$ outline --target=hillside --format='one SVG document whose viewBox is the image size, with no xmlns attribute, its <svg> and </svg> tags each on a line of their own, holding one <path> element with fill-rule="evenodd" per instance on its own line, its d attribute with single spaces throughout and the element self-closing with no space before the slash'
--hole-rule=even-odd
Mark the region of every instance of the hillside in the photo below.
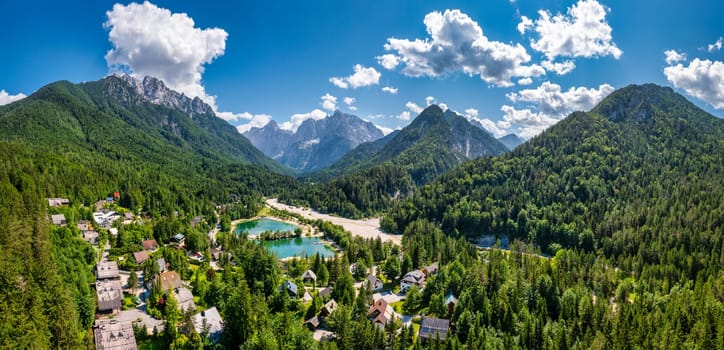
<svg viewBox="0 0 724 350">
<path fill-rule="evenodd" d="M 188 199 L 193 194 L 202 193 L 204 198 L 220 202 L 227 201 L 230 193 L 241 194 L 261 193 L 274 187 L 273 183 L 294 181 L 272 173 L 270 170 L 282 172 L 284 168 L 258 151 L 229 124 L 215 116 L 209 106 L 197 99 L 193 100 L 166 88 L 161 81 L 149 77 L 141 82 L 129 77 L 109 76 L 99 81 L 80 84 L 61 82 L 49 84 L 27 98 L 12 104 L 0 107 L 0 141 L 8 141 L 28 150 L 32 157 L 50 157 L 59 159 L 54 163 L 70 164 L 79 170 L 68 178 L 51 178 L 47 184 L 46 196 L 65 196 L 85 202 L 90 202 L 113 191 L 121 190 L 134 207 L 147 206 L 146 209 L 160 209 L 171 198 L 193 211 L 205 205 L 202 200 L 192 204 Z M 230 180 L 235 178 L 247 179 L 240 182 Z"/>
<path fill-rule="evenodd" d="M 306 190 L 295 193 L 288 193 L 280 198 L 286 202 L 308 205 L 323 212 L 328 212 L 350 217 L 360 217 L 369 216 L 385 210 L 395 198 L 407 196 L 417 186 L 430 181 L 468 159 L 501 154 L 507 151 L 506 147 L 485 131 L 470 124 L 468 120 L 450 111 L 443 112 L 438 106 L 432 105 L 426 109 L 408 126 L 379 140 L 361 145 L 331 166 L 306 178 L 311 181 L 325 183 L 315 186 L 307 186 Z"/>
</svg>

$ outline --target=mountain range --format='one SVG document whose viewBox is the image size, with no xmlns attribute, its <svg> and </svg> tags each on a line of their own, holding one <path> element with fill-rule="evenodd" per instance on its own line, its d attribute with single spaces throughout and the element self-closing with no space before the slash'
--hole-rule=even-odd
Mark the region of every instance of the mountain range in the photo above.
<svg viewBox="0 0 724 350">
<path fill-rule="evenodd" d="M 328 166 L 362 143 L 377 140 L 385 135 L 372 123 L 363 120 L 356 116 L 335 111 L 332 115 L 322 119 L 306 119 L 295 132 L 282 129 L 272 120 L 262 128 L 253 128 L 242 134 L 266 155 L 295 170 L 302 173 L 312 172 Z"/>
</svg>

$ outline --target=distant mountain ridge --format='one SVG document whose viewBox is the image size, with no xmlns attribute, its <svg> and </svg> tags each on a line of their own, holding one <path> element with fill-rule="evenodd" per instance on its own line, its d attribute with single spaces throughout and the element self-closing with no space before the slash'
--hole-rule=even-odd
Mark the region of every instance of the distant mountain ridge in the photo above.
<svg viewBox="0 0 724 350">
<path fill-rule="evenodd" d="M 427 182 L 466 160 L 484 156 L 500 155 L 508 151 L 506 147 L 487 132 L 473 125 L 465 118 L 449 110 L 443 112 L 439 106 L 431 105 L 420 113 L 408 126 L 386 137 L 354 150 L 328 168 L 315 174 L 317 179 L 328 179 L 362 170 L 387 162 L 409 169 L 414 181 L 419 184 Z"/>
<path fill-rule="evenodd" d="M 508 149 L 512 151 L 514 149 L 525 142 L 526 141 L 518 136 L 519 135 L 513 134 L 508 134 L 497 139 L 499 141 L 505 145 Z"/>
<path fill-rule="evenodd" d="M 306 119 L 295 132 L 282 129 L 272 120 L 262 128 L 253 128 L 242 134 L 266 155 L 299 172 L 306 173 L 321 169 L 332 164 L 360 144 L 382 138 L 385 134 L 372 123 L 363 120 L 353 115 L 336 111 L 331 115 L 322 119 Z"/>
</svg>

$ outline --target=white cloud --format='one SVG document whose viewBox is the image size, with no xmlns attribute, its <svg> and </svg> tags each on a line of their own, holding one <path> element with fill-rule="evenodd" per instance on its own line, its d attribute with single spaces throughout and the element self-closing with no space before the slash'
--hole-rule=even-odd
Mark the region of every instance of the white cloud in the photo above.
<svg viewBox="0 0 724 350">
<path fill-rule="evenodd" d="M 708 45 L 707 50 L 709 52 L 718 51 L 722 49 L 722 47 L 724 39 L 723 37 L 720 37 L 715 43 L 711 44 Z"/>
<path fill-rule="evenodd" d="M 0 90 L 0 106 L 8 104 L 22 99 L 26 97 L 26 95 L 19 93 L 15 95 L 11 95 L 7 92 L 4 90 Z"/>
<path fill-rule="evenodd" d="M 567 91 L 563 91 L 559 85 L 549 82 L 545 82 L 535 89 L 527 89 L 505 95 L 509 101 L 515 104 L 525 104 L 524 108 L 518 108 L 508 105 L 502 105 L 501 110 L 504 114 L 503 120 L 496 125 L 505 129 L 514 125 L 518 127 L 518 134 L 523 137 L 528 138 L 536 135 L 574 111 L 588 111 L 615 89 L 610 84 L 602 84 L 598 88 L 572 87 Z"/>
<path fill-rule="evenodd" d="M 678 53 L 677 51 L 673 50 L 668 50 L 664 51 L 666 61 L 669 65 L 683 61 L 687 59 L 685 53 Z"/>
<path fill-rule="evenodd" d="M 534 81 L 530 78 L 521 78 L 523 79 L 519 79 L 517 83 L 520 85 L 531 85 L 533 82 Z"/>
<path fill-rule="evenodd" d="M 724 109 L 724 64 L 720 61 L 701 60 L 698 58 L 694 58 L 687 67 L 680 64 L 664 68 L 664 73 L 669 81 L 676 87 L 682 89 L 688 94 L 693 96 L 711 105 L 717 109 Z"/>
<path fill-rule="evenodd" d="M 248 131 L 252 128 L 261 128 L 265 126 L 272 120 L 271 116 L 264 114 L 260 114 L 254 115 L 248 112 L 244 112 L 239 114 L 239 118 L 249 120 L 249 122 L 245 124 L 238 125 L 237 129 L 239 133 L 244 133 Z"/>
<path fill-rule="evenodd" d="M 384 86 L 386 87 L 382 87 L 382 91 L 385 92 L 389 93 L 393 95 L 397 94 L 398 90 L 397 88 L 389 86 Z"/>
<path fill-rule="evenodd" d="M 328 93 L 324 94 L 326 95 L 321 96 L 321 100 L 322 100 L 321 104 L 322 108 L 323 108 L 330 111 L 335 111 L 336 109 L 337 97 L 333 96 Z"/>
<path fill-rule="evenodd" d="M 545 70 L 537 65 L 525 66 L 532 59 L 521 44 L 512 45 L 490 40 L 484 35 L 480 26 L 466 14 L 458 10 L 447 10 L 443 13 L 431 11 L 423 20 L 430 38 L 413 40 L 389 38 L 385 50 L 395 51 L 404 66 L 402 73 L 412 77 L 437 77 L 458 72 L 462 72 L 471 76 L 478 75 L 485 82 L 499 86 L 512 86 L 511 78 L 539 76 L 545 74 Z"/>
<path fill-rule="evenodd" d="M 343 101 L 347 106 L 348 109 L 352 111 L 356 111 L 357 109 L 357 107 L 353 105 L 356 101 L 356 99 L 352 97 L 345 97 L 343 100 Z"/>
<path fill-rule="evenodd" d="M 107 19 L 103 26 L 109 30 L 108 36 L 113 47 L 104 57 L 111 71 L 120 71 L 129 73 L 135 77 L 154 76 L 164 81 L 167 86 L 188 96 L 201 98 L 216 110 L 215 97 L 207 94 L 201 82 L 205 64 L 209 64 L 216 58 L 224 54 L 227 32 L 218 28 L 202 29 L 196 28 L 193 19 L 184 13 L 172 13 L 149 2 L 140 3 L 132 3 L 127 5 L 115 4 L 112 9 L 106 13 Z"/>
<path fill-rule="evenodd" d="M 385 55 L 377 56 L 376 58 L 378 62 L 378 64 L 385 68 L 385 69 L 392 70 L 396 68 L 400 63 L 400 57 L 397 56 L 393 54 L 383 54 Z"/>
<path fill-rule="evenodd" d="M 279 127 L 285 130 L 289 130 L 295 132 L 302 123 L 303 122 L 308 119 L 313 119 L 318 120 L 326 118 L 327 114 L 323 111 L 318 109 L 316 109 L 308 113 L 297 114 L 291 115 L 290 121 L 282 123 Z"/>
<path fill-rule="evenodd" d="M 353 66 L 354 73 L 347 77 L 333 77 L 328 80 L 336 86 L 345 89 L 350 88 L 355 89 L 359 87 L 362 87 L 379 84 L 379 80 L 382 74 L 372 67 L 365 67 L 359 64 Z"/>
<path fill-rule="evenodd" d="M 539 19 L 535 20 L 533 30 L 538 34 L 538 40 L 531 40 L 531 47 L 535 50 L 543 53 L 551 61 L 558 57 L 597 57 L 610 55 L 617 59 L 621 56 L 622 52 L 612 40 L 612 29 L 606 20 L 607 9 L 596 0 L 581 0 L 568 9 L 566 15 L 559 13 L 553 17 L 547 10 L 538 11 Z M 521 23 L 525 29 L 525 17 Z"/>
<path fill-rule="evenodd" d="M 564 75 L 574 70 L 576 66 L 574 62 L 570 60 L 568 60 L 561 62 L 553 62 L 549 60 L 545 60 L 541 64 L 546 70 L 555 72 L 559 75 Z"/>
<path fill-rule="evenodd" d="M 375 125 L 385 136 L 388 135 L 394 131 L 394 129 L 389 128 L 385 127 L 375 124 Z"/>
<path fill-rule="evenodd" d="M 425 99 L 427 107 L 428 106 L 429 106 L 434 103 L 436 99 L 432 96 L 427 96 Z"/>
<path fill-rule="evenodd" d="M 529 18 L 525 16 L 521 16 L 521 21 L 517 26 L 517 30 L 522 34 L 523 34 L 529 29 L 533 27 L 533 21 Z"/>
<path fill-rule="evenodd" d="M 405 121 L 409 121 L 411 117 L 411 115 L 409 111 L 404 111 L 399 115 L 397 116 L 397 120 L 398 119 Z"/>
<path fill-rule="evenodd" d="M 410 101 L 408 101 L 405 106 L 407 109 L 414 113 L 418 114 L 422 112 L 423 110 L 424 109 L 415 103 Z"/>
<path fill-rule="evenodd" d="M 479 112 L 477 109 L 473 108 L 469 108 L 464 110 L 464 116 L 468 117 L 469 119 L 472 118 L 477 118 L 479 113 Z"/>
</svg>

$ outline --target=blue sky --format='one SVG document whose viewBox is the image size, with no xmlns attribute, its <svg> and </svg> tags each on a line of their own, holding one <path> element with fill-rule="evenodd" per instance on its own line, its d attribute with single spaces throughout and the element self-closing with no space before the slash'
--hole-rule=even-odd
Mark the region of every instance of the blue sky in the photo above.
<svg viewBox="0 0 724 350">
<path fill-rule="evenodd" d="M 635 83 L 651 82 L 672 87 L 709 112 L 720 117 L 724 115 L 723 1 L 506 1 L 336 1 L 213 1 L 157 1 L 150 3 L 99 1 L 66 2 L 58 1 L 3 1 L 0 5 L 0 105 L 16 100 L 55 80 L 94 81 L 114 71 L 161 77 L 172 88 L 208 100 L 223 118 L 235 125 L 262 125 L 271 118 L 287 128 L 293 128 L 306 118 L 322 118 L 335 108 L 357 115 L 387 129 L 401 128 L 429 103 L 441 103 L 471 119 L 476 119 L 498 136 L 512 131 L 529 138 L 576 109 L 588 109 L 616 88 Z"/>
</svg>

